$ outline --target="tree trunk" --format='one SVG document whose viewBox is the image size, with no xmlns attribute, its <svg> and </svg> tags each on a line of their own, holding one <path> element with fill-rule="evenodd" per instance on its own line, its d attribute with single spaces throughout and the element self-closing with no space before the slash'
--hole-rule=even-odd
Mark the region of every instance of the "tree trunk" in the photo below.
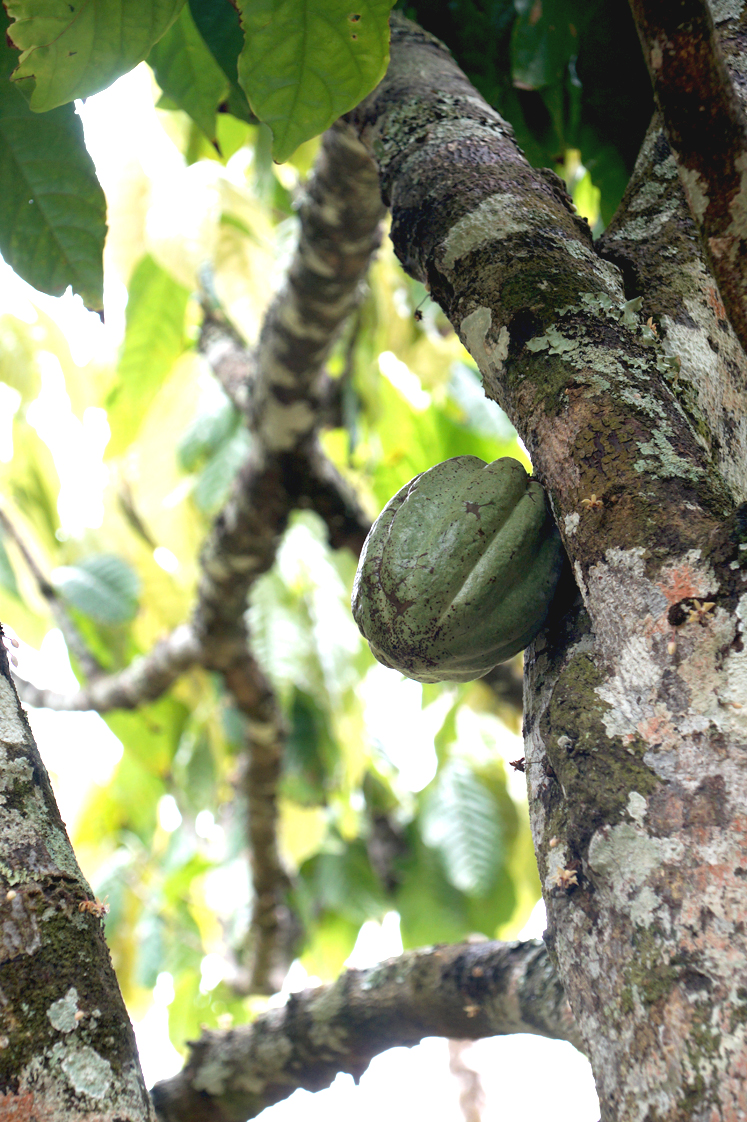
<svg viewBox="0 0 747 1122">
<path fill-rule="evenodd" d="M 602 256 L 553 173 L 532 170 L 514 143 L 510 127 L 475 92 L 437 41 L 403 21 L 396 21 L 388 77 L 348 119 L 378 162 L 383 195 L 392 208 L 392 239 L 406 269 L 428 286 L 479 365 L 487 394 L 504 407 L 529 448 L 536 474 L 548 490 L 581 595 L 564 603 L 526 657 L 525 723 L 528 784 L 533 831 L 549 919 L 548 939 L 591 1060 L 605 1120 L 735 1120 L 747 1115 L 747 951 L 744 916 L 747 911 L 747 777 L 743 766 L 747 747 L 747 510 L 744 474 L 747 362 L 728 323 L 720 296 L 690 230 L 686 253 L 675 236 L 688 221 L 667 143 L 647 148 L 636 194 L 629 192 L 616 222 L 622 239 L 637 245 L 637 282 Z M 625 244 L 605 247 L 623 263 Z"/>
<path fill-rule="evenodd" d="M 89 1118 L 101 1122 L 148 1122 L 155 1117 L 140 1069 L 133 1031 L 114 975 L 101 924 L 104 906 L 96 901 L 77 864 L 51 790 L 50 783 L 11 680 L 5 649 L 0 641 L 0 772 L 3 793 L 0 817 L 0 1118 L 57 1122 Z"/>
</svg>

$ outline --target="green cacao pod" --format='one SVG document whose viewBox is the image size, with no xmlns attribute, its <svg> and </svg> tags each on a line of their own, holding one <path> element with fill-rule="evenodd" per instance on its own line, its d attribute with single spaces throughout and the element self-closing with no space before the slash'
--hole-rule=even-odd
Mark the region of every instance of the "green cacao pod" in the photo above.
<svg viewBox="0 0 747 1122">
<path fill-rule="evenodd" d="M 420 682 L 472 681 L 525 648 L 541 630 L 564 562 L 561 541 L 540 483 L 530 478 L 520 463 L 508 456 L 488 464 L 474 456 L 459 456 L 440 463 L 413 479 L 391 499 L 374 524 L 364 544 L 352 596 L 353 616 L 378 661 Z"/>
</svg>

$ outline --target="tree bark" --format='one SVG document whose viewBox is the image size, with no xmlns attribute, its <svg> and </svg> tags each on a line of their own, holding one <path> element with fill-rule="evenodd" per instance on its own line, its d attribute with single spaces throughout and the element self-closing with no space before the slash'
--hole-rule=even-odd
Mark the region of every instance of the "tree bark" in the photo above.
<svg viewBox="0 0 747 1122">
<path fill-rule="evenodd" d="M 98 1122 L 148 1122 L 153 1119 L 152 1106 L 142 1078 L 133 1031 L 113 971 L 101 921 L 102 911 L 78 866 L 54 800 L 48 778 L 11 680 L 5 649 L 0 642 L 0 856 L 0 1115 L 4 1118 L 68 1122 L 71 1117 Z"/>
<path fill-rule="evenodd" d="M 604 1120 L 712 1121 L 745 1117 L 747 950 L 743 917 L 747 908 L 744 751 L 747 746 L 747 654 L 742 637 L 747 619 L 747 522 L 736 468 L 727 483 L 701 430 L 727 426 L 731 401 L 715 395 L 706 421 L 696 401 L 686 410 L 679 399 L 678 344 L 656 333 L 647 293 L 626 293 L 622 273 L 600 256 L 555 175 L 530 168 L 513 141 L 511 130 L 473 89 L 438 42 L 400 19 L 394 20 L 390 72 L 375 92 L 348 117 L 377 161 L 384 198 L 392 206 L 392 240 L 405 268 L 429 287 L 480 367 L 487 394 L 502 404 L 529 448 L 536 474 L 547 488 L 581 593 L 526 653 L 526 756 L 532 825 L 549 920 L 548 939 L 593 1066 Z M 744 353 L 734 348 L 732 379 L 743 390 L 747 377 Z M 707 306 L 707 284 L 690 297 Z"/>
<path fill-rule="evenodd" d="M 242 1122 L 301 1087 L 313 1091 L 327 1087 L 341 1071 L 360 1077 L 374 1056 L 391 1047 L 416 1045 L 424 1036 L 457 1034 L 464 1040 L 520 1032 L 580 1043 L 565 996 L 543 943 L 534 940 L 521 943 L 479 943 L 425 948 L 409 952 L 365 970 L 347 970 L 335 983 L 290 995 L 286 1005 L 259 1016 L 253 1023 L 225 1033 L 206 1030 L 192 1048 L 187 1065 L 176 1077 L 155 1085 L 152 1094 L 161 1122 Z"/>
</svg>

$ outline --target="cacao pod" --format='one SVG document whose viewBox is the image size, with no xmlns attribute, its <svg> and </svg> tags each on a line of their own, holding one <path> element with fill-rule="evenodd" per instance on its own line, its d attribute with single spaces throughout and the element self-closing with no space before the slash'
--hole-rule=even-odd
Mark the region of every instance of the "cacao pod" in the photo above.
<svg viewBox="0 0 747 1122">
<path fill-rule="evenodd" d="M 525 648 L 543 627 L 563 563 L 563 547 L 541 485 L 514 459 L 505 457 L 488 464 L 474 456 L 459 456 L 443 462 L 414 478 L 389 501 L 370 531 L 363 548 L 353 590 L 352 612 L 375 657 L 383 664 L 421 682 L 474 680 Z"/>
</svg>

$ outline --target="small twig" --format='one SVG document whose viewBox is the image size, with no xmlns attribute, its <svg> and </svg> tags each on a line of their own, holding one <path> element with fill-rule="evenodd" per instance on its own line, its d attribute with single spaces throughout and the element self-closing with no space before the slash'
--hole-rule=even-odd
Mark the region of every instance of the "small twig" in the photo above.
<svg viewBox="0 0 747 1122">
<path fill-rule="evenodd" d="M 449 1043 L 449 1070 L 458 1082 L 460 1086 L 459 1102 L 464 1122 L 481 1122 L 482 1114 L 485 1104 L 485 1096 L 479 1073 L 465 1063 L 464 1054 L 473 1042 L 469 1040 L 457 1040 L 451 1039 Z"/>
<path fill-rule="evenodd" d="M 82 637 L 67 613 L 56 591 L 38 565 L 19 532 L 4 511 L 0 508 L 0 525 L 4 531 L 14 542 L 37 585 L 40 593 L 47 603 L 51 614 L 57 626 L 62 633 L 69 651 L 74 657 L 88 680 L 92 682 L 104 674 L 104 670 L 98 661 L 88 649 Z"/>
</svg>

